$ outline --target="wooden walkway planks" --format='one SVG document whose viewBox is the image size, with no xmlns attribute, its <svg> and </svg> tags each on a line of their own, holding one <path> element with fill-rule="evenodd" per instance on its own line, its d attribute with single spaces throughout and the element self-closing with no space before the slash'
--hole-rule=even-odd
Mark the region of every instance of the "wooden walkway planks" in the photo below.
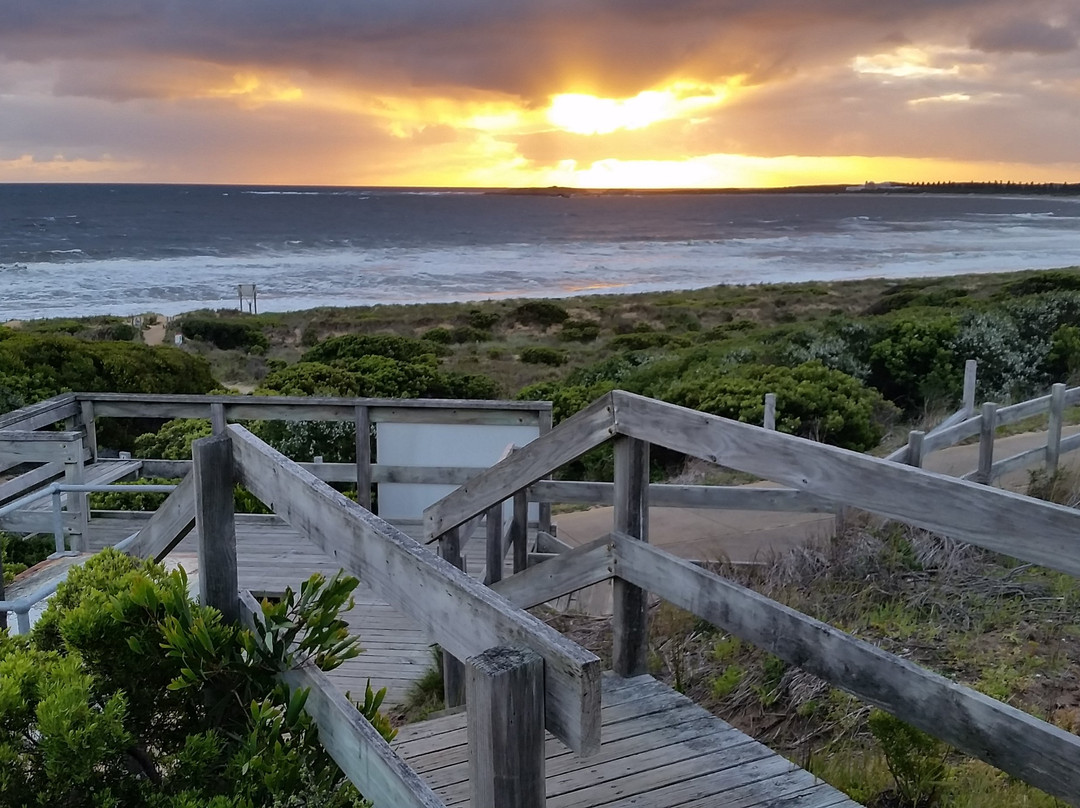
<svg viewBox="0 0 1080 808">
<path fill-rule="evenodd" d="M 602 745 L 598 754 L 583 760 L 549 735 L 547 742 L 547 803 L 550 808 L 590 808 L 628 806 L 643 808 L 670 808 L 696 806 L 731 806 L 783 808 L 856 808 L 857 803 L 647 675 L 624 680 L 608 672 L 603 679 Z M 401 728 L 393 747 L 450 806 L 469 805 L 466 720 L 463 713 Z"/>
</svg>

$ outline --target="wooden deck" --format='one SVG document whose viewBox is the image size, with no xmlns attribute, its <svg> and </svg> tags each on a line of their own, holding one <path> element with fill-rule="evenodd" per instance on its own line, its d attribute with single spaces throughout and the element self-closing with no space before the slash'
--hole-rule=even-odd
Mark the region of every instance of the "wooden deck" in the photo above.
<svg viewBox="0 0 1080 808">
<path fill-rule="evenodd" d="M 587 808 L 633 806 L 641 808 L 669 808 L 699 806 L 794 808 L 856 808 L 857 803 L 647 675 L 625 680 L 607 672 L 603 679 L 601 752 L 584 760 L 549 734 L 546 746 L 547 805 L 551 808 Z M 469 806 L 469 797 L 466 716 L 462 713 L 404 727 L 392 746 L 449 806 Z"/>
</svg>

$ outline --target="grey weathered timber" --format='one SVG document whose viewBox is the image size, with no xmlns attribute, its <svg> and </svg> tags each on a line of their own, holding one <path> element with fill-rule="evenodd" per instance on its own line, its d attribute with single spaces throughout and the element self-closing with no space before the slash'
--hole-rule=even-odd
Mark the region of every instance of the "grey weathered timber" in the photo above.
<svg viewBox="0 0 1080 808">
<path fill-rule="evenodd" d="M 52 462 L 37 467 L 0 484 L 0 505 L 4 504 L 21 496 L 49 482 L 53 481 L 64 473 L 63 464 Z"/>
<path fill-rule="evenodd" d="M 66 509 L 72 521 L 70 532 L 70 545 L 72 549 L 81 552 L 86 552 L 89 548 L 88 540 L 89 528 L 89 503 L 87 493 L 67 492 L 66 497 Z M 75 433 L 79 435 L 74 447 L 78 458 L 77 460 L 65 460 L 64 465 L 64 483 L 70 485 L 81 485 L 84 481 L 84 467 L 83 463 L 84 451 L 83 442 L 81 433 Z"/>
<path fill-rule="evenodd" d="M 84 459 L 82 433 L 75 431 L 53 432 L 40 432 L 20 430 L 0 430 L 0 458 L 10 467 L 23 462 L 41 462 L 82 463 Z"/>
<path fill-rule="evenodd" d="M 969 417 L 973 415 L 975 411 L 975 404 L 977 373 L 977 360 L 969 359 L 965 363 L 965 368 L 962 392 L 962 411 L 965 417 Z"/>
<path fill-rule="evenodd" d="M 444 804 L 413 770 L 409 768 L 323 671 L 308 664 L 280 675 L 290 690 L 307 689 L 309 693 L 304 708 L 318 726 L 320 742 L 354 785 L 379 808 L 444 808 Z M 244 624 L 251 629 L 256 629 L 256 616 L 261 617 L 261 608 L 249 592 L 239 594 L 239 611 Z"/>
<path fill-rule="evenodd" d="M 486 566 L 484 583 L 489 585 L 502 579 L 504 553 L 503 546 L 502 504 L 500 503 L 487 510 L 485 530 L 486 546 Z"/>
<path fill-rule="evenodd" d="M 614 453 L 614 531 L 644 543 L 648 541 L 649 473 L 649 443 L 643 440 L 622 436 L 615 440 Z M 613 635 L 612 668 L 616 674 L 627 678 L 647 673 L 648 628 L 648 591 L 622 578 L 616 578 L 613 583 L 613 606 L 612 629 Z"/>
<path fill-rule="evenodd" d="M 442 663 L 444 702 L 447 708 L 458 707 L 466 702 L 464 662 L 444 651 L 442 655 Z M 466 571 L 466 559 L 462 553 L 461 530 L 456 528 L 439 537 L 438 546 L 439 556 L 459 570 Z"/>
<path fill-rule="evenodd" d="M 611 399 L 610 394 L 602 397 L 588 407 L 566 420 L 557 428 L 529 443 L 529 452 L 515 452 L 475 479 L 466 483 L 443 499 L 428 507 L 424 513 L 426 536 L 433 537 L 458 526 L 574 459 L 613 435 Z"/>
<path fill-rule="evenodd" d="M 943 424 L 928 433 L 924 441 L 924 455 L 955 444 L 980 433 L 982 420 L 980 414 L 975 415 L 958 421 L 950 425 Z"/>
<path fill-rule="evenodd" d="M 235 424 L 228 431 L 233 440 L 240 482 L 350 573 L 358 576 L 379 598 L 428 628 L 432 639 L 461 660 L 498 645 L 527 646 L 545 658 L 546 728 L 583 755 L 593 752 L 599 743 L 599 659 L 534 617 L 522 611 L 379 518 L 350 501 Z"/>
<path fill-rule="evenodd" d="M 0 430 L 18 430 L 31 431 L 55 424 L 79 413 L 79 406 L 75 393 L 65 393 L 43 401 L 0 415 Z"/>
<path fill-rule="evenodd" d="M 242 396 L 82 393 L 78 399 L 95 403 L 97 416 L 122 417 L 210 418 L 210 404 L 221 403 L 229 421 L 254 420 L 354 421 L 356 405 L 369 406 L 371 422 L 420 423 L 537 424 L 538 412 L 550 409 L 550 403 L 510 401 L 485 401 L 450 399 L 430 399 L 418 400 L 273 396 Z"/>
<path fill-rule="evenodd" d="M 924 460 L 924 447 L 925 431 L 914 430 L 909 433 L 909 437 L 905 462 L 909 465 L 918 468 L 922 467 Z"/>
<path fill-rule="evenodd" d="M 79 414 L 82 430 L 84 434 L 85 445 L 89 451 L 93 462 L 96 462 L 98 458 L 98 447 L 95 415 L 93 402 L 89 401 L 82 401 L 80 404 L 80 410 Z"/>
<path fill-rule="evenodd" d="M 0 601 L 5 600 L 4 577 L 4 566 L 2 554 L 0 555 Z M 7 609 L 0 609 L 0 630 L 8 629 Z"/>
<path fill-rule="evenodd" d="M 763 428 L 770 430 L 776 430 L 776 395 L 773 393 L 767 393 L 764 398 L 764 409 Z"/>
<path fill-rule="evenodd" d="M 395 483 L 449 485 L 462 485 L 480 473 L 486 471 L 486 467 L 449 467 L 397 466 L 385 464 L 373 464 L 371 468 L 371 480 L 377 483 Z"/>
<path fill-rule="evenodd" d="M 982 405 L 980 429 L 978 468 L 975 480 L 983 484 L 988 484 L 992 481 L 994 446 L 997 423 L 997 414 L 998 404 L 991 402 L 987 402 Z"/>
<path fill-rule="evenodd" d="M 469 708 L 467 712 L 471 808 L 543 808 L 545 804 L 545 756 L 543 659 L 530 649 L 498 647 L 467 659 L 466 676 Z"/>
<path fill-rule="evenodd" d="M 558 554 L 571 551 L 572 546 L 560 540 L 550 533 L 542 531 L 538 531 L 536 535 L 536 548 L 537 552 Z"/>
<path fill-rule="evenodd" d="M 194 465 L 193 471 L 195 508 L 199 539 L 198 547 L 200 600 L 203 604 L 217 608 L 227 622 L 236 622 L 239 617 L 237 594 L 238 590 L 235 523 L 233 490 L 234 484 L 232 442 L 227 434 L 195 440 L 192 445 Z"/>
<path fill-rule="evenodd" d="M 1062 384 L 1053 384 L 1050 399 L 1045 462 L 1047 472 L 1052 474 L 1057 471 L 1060 455 L 1061 433 L 1062 429 L 1065 405 L 1066 385 Z"/>
<path fill-rule="evenodd" d="M 20 510 L 0 517 L 0 530 L 23 534 L 36 533 L 54 533 L 54 516 L 48 511 L 24 511 Z M 81 527 L 77 514 L 67 513 L 61 513 L 61 520 L 62 527 L 65 533 L 73 533 Z"/>
<path fill-rule="evenodd" d="M 195 474 L 188 474 L 152 515 L 147 523 L 139 532 L 127 552 L 134 557 L 151 558 L 160 561 L 194 528 L 196 519 L 195 486 Z"/>
<path fill-rule="evenodd" d="M 372 477 L 371 429 L 370 412 L 367 406 L 357 405 L 354 411 L 356 483 L 357 501 L 362 507 L 371 510 L 371 490 L 373 482 Z"/>
<path fill-rule="evenodd" d="M 646 587 L 662 598 L 884 710 L 963 751 L 1075 805 L 1080 804 L 1080 738 L 925 669 L 660 550 L 627 537 L 614 536 L 615 574 Z"/>
<path fill-rule="evenodd" d="M 546 532 L 551 532 L 552 510 L 551 504 L 541 502 L 538 506 L 538 517 L 539 529 Z M 553 412 L 550 406 L 538 412 L 538 420 L 539 436 L 545 435 L 551 431 L 553 427 Z M 547 405 L 551 402 L 543 402 Z"/>
<path fill-rule="evenodd" d="M 826 499 L 841 500 L 852 507 L 896 519 L 1018 558 L 1080 576 L 1080 512 L 1005 491 L 989 490 L 979 485 L 830 446 L 622 392 L 614 393 L 618 431 L 686 454 L 798 488 Z"/>
<path fill-rule="evenodd" d="M 564 553 L 552 556 L 546 560 L 493 585 L 493 589 L 519 608 L 528 609 L 598 583 L 608 580 L 612 577 L 613 561 L 611 542 L 606 536 Z"/>
<path fill-rule="evenodd" d="M 227 419 L 224 404 L 219 401 L 210 404 L 210 416 L 212 432 L 215 435 L 224 433 L 227 425 Z"/>
<path fill-rule="evenodd" d="M 649 501 L 651 507 L 677 507 L 732 510 L 810 512 L 832 512 L 834 504 L 824 499 L 791 488 L 757 488 L 745 486 L 680 485 L 654 483 L 649 486 Z M 541 480 L 528 487 L 530 500 L 537 501 L 610 505 L 614 503 L 614 484 L 602 482 L 560 481 Z"/>
<path fill-rule="evenodd" d="M 528 499 L 526 491 L 518 491 L 513 498 L 513 513 L 511 525 L 510 540 L 513 551 L 513 570 L 515 574 L 524 571 L 528 566 Z"/>
</svg>

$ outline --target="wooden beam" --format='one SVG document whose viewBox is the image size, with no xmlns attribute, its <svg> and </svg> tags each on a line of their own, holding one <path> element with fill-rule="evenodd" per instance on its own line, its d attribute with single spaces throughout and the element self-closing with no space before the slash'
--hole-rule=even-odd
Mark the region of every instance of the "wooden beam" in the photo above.
<svg viewBox="0 0 1080 808">
<path fill-rule="evenodd" d="M 442 662 L 444 705 L 448 708 L 454 708 L 466 703 L 464 662 L 444 650 L 442 654 Z M 461 529 L 455 528 L 439 538 L 438 545 L 439 556 L 456 568 L 466 573 L 466 559 L 462 552 Z"/>
<path fill-rule="evenodd" d="M 1050 475 L 1057 471 L 1060 454 L 1062 425 L 1064 420 L 1064 414 L 1066 390 L 1066 384 L 1053 384 L 1049 408 L 1049 414 L 1045 460 L 1046 470 Z"/>
<path fill-rule="evenodd" d="M 444 804 L 413 770 L 400 758 L 323 670 L 306 665 L 280 675 L 291 691 L 302 689 L 310 690 L 304 707 L 319 729 L 319 741 L 357 789 L 378 808 L 444 808 Z M 245 625 L 252 630 L 256 629 L 255 617 L 262 615 L 261 608 L 248 591 L 240 594 L 240 614 Z"/>
<path fill-rule="evenodd" d="M 49 482 L 53 481 L 64 473 L 63 464 L 52 462 L 40 466 L 17 476 L 0 484 L 0 505 L 4 504 L 21 496 Z"/>
<path fill-rule="evenodd" d="M 649 442 L 621 435 L 616 440 L 614 450 L 614 530 L 643 543 L 648 541 Z M 613 610 L 612 627 L 613 635 L 612 668 L 617 675 L 628 678 L 647 673 L 648 627 L 648 591 L 624 579 L 616 578 L 613 583 Z"/>
<path fill-rule="evenodd" d="M 83 463 L 82 433 L 76 431 L 46 432 L 6 430 L 0 432 L 0 456 L 8 463 L 8 467 L 23 462 L 40 462 Z"/>
<path fill-rule="evenodd" d="M 233 441 L 240 482 L 302 534 L 372 589 L 377 597 L 422 624 L 439 645 L 462 660 L 498 645 L 531 647 L 545 659 L 546 728 L 577 752 L 589 755 L 599 747 L 600 659 L 525 612 L 435 555 L 385 521 L 353 503 L 257 439 L 235 423 L 227 430 Z"/>
<path fill-rule="evenodd" d="M 528 499 L 526 491 L 518 491 L 513 498 L 513 511 L 510 534 L 510 541 L 513 551 L 513 570 L 515 574 L 522 572 L 528 567 Z"/>
<path fill-rule="evenodd" d="M 354 411 L 355 449 L 355 466 L 357 501 L 364 508 L 371 510 L 372 478 L 371 425 L 369 408 L 359 404 Z"/>
<path fill-rule="evenodd" d="M 81 425 L 85 440 L 85 444 L 91 454 L 92 462 L 96 462 L 98 458 L 98 450 L 97 435 L 95 415 L 93 402 L 88 401 L 80 402 L 80 417 Z"/>
<path fill-rule="evenodd" d="M 227 434 L 195 440 L 192 445 L 195 510 L 199 536 L 198 546 L 200 599 L 202 603 L 218 609 L 227 623 L 239 620 L 235 522 L 233 491 L 234 483 L 232 442 Z"/>
<path fill-rule="evenodd" d="M 502 579 L 504 553 L 503 552 L 503 541 L 502 502 L 488 509 L 486 513 L 485 536 L 486 543 L 485 550 L 486 566 L 484 583 L 489 585 Z"/>
<path fill-rule="evenodd" d="M 975 404 L 977 373 L 977 360 L 969 359 L 965 363 L 965 368 L 962 392 L 962 411 L 965 417 L 969 417 L 973 415 L 975 411 Z"/>
<path fill-rule="evenodd" d="M 613 435 L 611 399 L 608 394 L 565 421 L 557 428 L 531 442 L 527 451 L 515 452 L 424 511 L 425 535 L 433 537 L 461 524 L 531 484 L 603 442 Z"/>
<path fill-rule="evenodd" d="M 603 537 L 533 566 L 493 585 L 493 589 L 519 608 L 528 609 L 579 590 L 591 585 L 604 582 L 612 577 L 613 565 L 612 545 L 608 537 Z"/>
<path fill-rule="evenodd" d="M 615 574 L 648 589 L 664 599 L 866 701 L 943 740 L 958 749 L 1075 805 L 1080 801 L 1080 738 L 909 662 L 665 552 L 628 537 L 614 536 Z"/>
<path fill-rule="evenodd" d="M 0 415 L 0 430 L 18 430 L 31 431 L 52 425 L 75 415 L 80 411 L 75 393 L 65 393 L 37 403 Z"/>
<path fill-rule="evenodd" d="M 188 474 L 152 515 L 147 523 L 138 533 L 134 541 L 128 548 L 128 553 L 134 557 L 151 558 L 159 562 L 194 528 L 196 519 L 195 488 L 195 474 Z"/>
<path fill-rule="evenodd" d="M 832 512 L 834 503 L 795 489 L 764 487 L 655 484 L 649 486 L 650 507 L 671 507 L 794 512 Z M 534 501 L 612 505 L 614 501 L 614 483 L 601 482 L 562 481 L 541 480 L 528 487 L 529 498 Z"/>
<path fill-rule="evenodd" d="M 615 393 L 616 430 L 699 458 L 799 488 L 817 496 L 908 523 L 1014 557 L 1080 576 L 1080 513 L 1076 510 L 894 463 L 854 452 L 625 393 Z"/>
<path fill-rule="evenodd" d="M 924 440 L 926 435 L 925 431 L 913 430 L 909 434 L 905 462 L 909 465 L 918 468 L 922 468 L 924 461 Z"/>
<path fill-rule="evenodd" d="M 543 808 L 546 802 L 543 659 L 530 649 L 499 647 L 467 659 L 466 674 L 469 708 L 467 712 L 469 768 L 472 808 Z"/>
<path fill-rule="evenodd" d="M 993 460 L 996 429 L 998 424 L 997 417 L 998 404 L 987 402 L 982 405 L 978 462 L 978 470 L 975 478 L 977 482 L 988 485 L 992 481 L 993 473 Z"/>
</svg>

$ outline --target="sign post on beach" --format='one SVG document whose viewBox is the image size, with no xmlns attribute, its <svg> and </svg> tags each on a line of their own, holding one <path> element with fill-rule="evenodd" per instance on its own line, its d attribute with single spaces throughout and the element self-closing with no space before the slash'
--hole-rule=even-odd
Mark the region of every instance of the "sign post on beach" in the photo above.
<svg viewBox="0 0 1080 808">
<path fill-rule="evenodd" d="M 245 298 L 249 298 L 249 313 L 257 314 L 257 297 L 256 284 L 243 283 L 237 285 L 239 301 L 239 307 L 240 311 L 244 311 L 244 302 Z"/>
</svg>

